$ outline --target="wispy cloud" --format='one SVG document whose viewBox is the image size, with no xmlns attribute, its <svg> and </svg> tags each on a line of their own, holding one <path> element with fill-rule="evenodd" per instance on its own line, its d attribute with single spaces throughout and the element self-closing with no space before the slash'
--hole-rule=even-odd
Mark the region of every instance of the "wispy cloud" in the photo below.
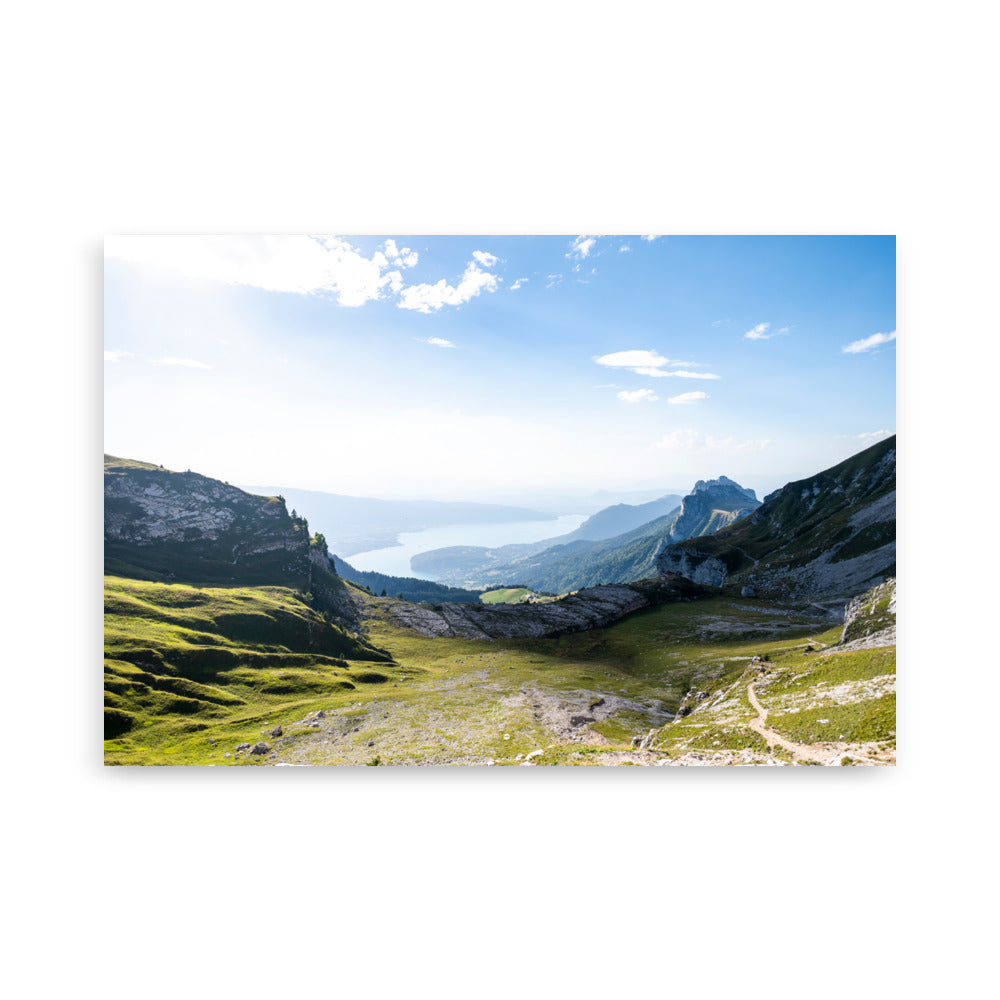
<svg viewBox="0 0 1000 1000">
<path fill-rule="evenodd" d="M 757 325 L 743 335 L 743 339 L 758 340 L 762 340 L 769 339 L 774 335 L 767 332 L 770 328 L 771 324 L 766 322 Z"/>
<path fill-rule="evenodd" d="M 399 249 L 393 240 L 385 240 L 382 249 L 367 257 L 345 240 L 334 236 L 129 236 L 106 238 L 104 255 L 109 259 L 170 269 L 195 278 L 260 288 L 268 291 L 301 294 L 334 294 L 341 306 L 358 307 L 387 293 L 397 294 L 402 287 L 401 270 L 417 264 L 418 254 L 408 248 Z"/>
<path fill-rule="evenodd" d="M 556 286 L 561 283 L 563 276 L 562 274 L 551 274 L 547 276 L 547 281 L 546 288 L 548 289 Z"/>
<path fill-rule="evenodd" d="M 707 393 L 699 391 L 694 391 L 681 394 L 677 396 L 668 398 L 668 403 L 673 404 L 693 404 L 706 399 L 710 398 Z"/>
<path fill-rule="evenodd" d="M 155 366 L 176 366 L 210 370 L 214 367 L 199 361 L 190 359 L 169 357 L 150 361 L 149 364 Z"/>
<path fill-rule="evenodd" d="M 718 380 L 721 376 L 711 373 L 695 372 L 683 369 L 677 369 L 673 366 L 687 365 L 694 366 L 692 362 L 678 361 L 661 356 L 654 350 L 626 350 L 593 358 L 597 364 L 608 367 L 626 369 L 636 374 L 652 377 L 676 377 L 698 379 Z"/>
<path fill-rule="evenodd" d="M 132 352 L 117 350 L 104 350 L 104 362 L 118 362 L 123 358 L 133 356 Z"/>
<path fill-rule="evenodd" d="M 632 391 L 622 391 L 617 393 L 617 397 L 627 403 L 648 402 L 653 402 L 657 401 L 659 397 L 650 389 L 641 389 Z"/>
<path fill-rule="evenodd" d="M 895 340 L 897 335 L 895 330 L 890 333 L 876 333 L 866 338 L 852 342 L 842 348 L 842 353 L 863 353 L 881 345 L 888 343 Z"/>
<path fill-rule="evenodd" d="M 596 242 L 595 238 L 581 235 L 576 237 L 569 251 L 564 255 L 568 259 L 580 261 L 588 257 L 589 254 Z"/>
<path fill-rule="evenodd" d="M 756 340 L 763 340 L 770 339 L 776 336 L 781 336 L 789 334 L 790 328 L 786 326 L 772 331 L 770 323 L 766 322 L 757 325 L 743 335 L 743 339 Z"/>
<path fill-rule="evenodd" d="M 655 240 L 659 237 L 656 235 L 644 235 L 641 237 L 644 241 L 648 241 L 650 242 Z"/>
<path fill-rule="evenodd" d="M 690 453 L 738 454 L 765 450 L 771 443 L 771 439 L 745 440 L 741 441 L 732 436 L 720 438 L 691 429 L 678 429 L 660 438 L 650 446 L 654 450 L 680 451 Z"/>
<path fill-rule="evenodd" d="M 497 257 L 487 252 L 478 250 L 472 252 L 473 258 L 481 265 L 487 268 L 491 267 L 497 263 Z"/>
<path fill-rule="evenodd" d="M 455 346 L 452 342 L 442 338 L 436 337 L 429 337 L 425 342 L 431 345 L 441 348 L 454 348 Z"/>
<path fill-rule="evenodd" d="M 484 290 L 492 292 L 497 289 L 499 278 L 478 266 L 488 259 L 495 262 L 496 258 L 492 255 L 482 251 L 473 251 L 475 260 L 469 263 L 458 285 L 452 287 L 443 278 L 434 284 L 420 284 L 401 288 L 398 308 L 413 310 L 427 314 L 435 312 L 446 305 L 458 306 L 477 296 Z"/>
<path fill-rule="evenodd" d="M 889 437 L 895 432 L 883 429 L 872 432 L 861 433 L 855 436 L 856 439 L 866 444 L 872 444 Z"/>
<path fill-rule="evenodd" d="M 530 278 L 518 278 L 510 286 L 511 291 L 517 290 L 523 286 L 524 284 L 529 282 Z"/>
<path fill-rule="evenodd" d="M 630 252 L 631 248 L 629 244 L 624 244 L 619 247 L 619 252 Z"/>
</svg>

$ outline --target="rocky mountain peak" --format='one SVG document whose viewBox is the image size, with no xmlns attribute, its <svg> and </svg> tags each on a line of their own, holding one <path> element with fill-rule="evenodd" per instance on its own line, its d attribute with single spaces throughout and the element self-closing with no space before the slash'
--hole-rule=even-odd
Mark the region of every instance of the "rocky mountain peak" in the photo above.
<svg viewBox="0 0 1000 1000">
<path fill-rule="evenodd" d="M 743 487 L 733 480 L 723 475 L 715 479 L 709 480 L 699 480 L 692 489 L 692 494 L 706 492 L 735 491 L 753 503 L 758 503 L 754 489 Z"/>
<path fill-rule="evenodd" d="M 669 534 L 669 542 L 677 541 L 721 530 L 761 505 L 753 490 L 745 488 L 727 477 L 721 476 L 717 479 L 697 482 L 692 492 L 682 500 L 680 513 Z"/>
</svg>

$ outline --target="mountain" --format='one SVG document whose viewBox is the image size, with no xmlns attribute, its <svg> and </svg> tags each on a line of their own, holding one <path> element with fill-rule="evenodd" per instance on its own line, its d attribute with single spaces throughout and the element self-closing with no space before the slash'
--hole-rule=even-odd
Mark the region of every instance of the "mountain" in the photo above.
<svg viewBox="0 0 1000 1000">
<path fill-rule="evenodd" d="M 697 482 L 692 492 L 682 500 L 680 514 L 672 526 L 668 537 L 670 541 L 677 541 L 712 533 L 726 527 L 760 505 L 753 490 L 744 488 L 726 476 L 714 480 Z"/>
<path fill-rule="evenodd" d="M 658 575 L 656 559 L 662 547 L 672 539 L 691 537 L 730 524 L 760 505 L 754 493 L 724 476 L 715 480 L 698 482 L 693 491 L 668 513 L 614 537 L 596 541 L 579 539 L 565 543 L 560 539 L 546 548 L 512 547 L 494 550 L 490 561 L 482 559 L 482 550 L 456 548 L 436 550 L 416 556 L 410 561 L 414 569 L 433 574 L 451 583 L 462 583 L 466 586 L 487 586 L 516 581 L 530 588 L 559 593 L 610 583 L 624 583 Z M 647 509 L 657 509 L 656 505 L 643 505 Z M 505 562 L 502 556 L 514 554 Z"/>
<path fill-rule="evenodd" d="M 555 520 L 555 515 L 524 507 L 467 502 L 383 500 L 288 488 L 252 488 L 263 493 L 281 495 L 294 510 L 308 518 L 314 529 L 323 533 L 331 550 L 343 557 L 362 552 L 398 544 L 398 533 L 457 524 L 488 524 Z"/>
<path fill-rule="evenodd" d="M 516 563 L 557 546 L 570 545 L 574 542 L 604 540 L 629 531 L 648 523 L 666 513 L 676 510 L 681 496 L 670 494 L 641 505 L 617 504 L 598 511 L 573 532 L 530 543 L 514 543 L 492 548 L 480 546 L 448 546 L 420 553 L 411 559 L 411 569 L 453 582 L 476 579 L 494 579 L 506 573 L 508 564 Z"/>
<path fill-rule="evenodd" d="M 549 540 L 549 544 L 567 544 L 577 540 L 598 541 L 621 535 L 661 517 L 675 510 L 682 501 L 682 496 L 675 494 L 668 494 L 650 502 L 637 505 L 619 503 L 605 508 L 590 517 L 575 531 L 559 538 Z"/>
<path fill-rule="evenodd" d="M 290 516 L 282 497 L 254 495 L 230 485 L 190 471 L 175 472 L 156 465 L 104 455 L 104 514 L 105 572 L 140 579 L 175 579 L 201 583 L 280 583 L 308 590 L 311 564 L 308 525 L 304 519 Z"/>
<path fill-rule="evenodd" d="M 671 571 L 636 582 L 588 588 L 537 604 L 419 603 L 374 595 L 335 574 L 338 562 L 303 518 L 288 513 L 283 497 L 258 496 L 197 474 L 107 456 L 105 535 L 108 567 L 118 572 L 105 577 L 105 762 L 109 764 L 477 764 L 518 765 L 607 764 L 893 764 L 895 757 L 895 588 L 891 579 L 849 601 L 843 625 L 815 606 L 820 599 L 785 601 L 715 590 Z M 673 544 L 667 539 L 685 515 L 684 530 L 703 530 L 751 499 L 730 480 L 703 483 L 674 511 L 612 539 L 556 546 L 559 557 L 621 573 L 658 568 L 664 553 L 699 545 L 743 587 L 739 559 L 758 575 L 788 571 L 787 549 L 807 558 L 801 570 L 852 564 L 848 586 L 865 574 L 855 565 L 886 547 L 877 545 L 894 484 L 894 449 L 878 448 L 769 496 L 764 504 L 720 532 Z"/>
<path fill-rule="evenodd" d="M 836 600 L 849 598 L 895 574 L 896 445 L 895 435 L 814 476 L 788 484 L 772 494 L 750 516 L 712 535 L 666 546 L 656 561 L 661 574 L 681 576 L 706 585 L 745 589 L 745 593 L 790 599 L 809 598 Z"/>
</svg>

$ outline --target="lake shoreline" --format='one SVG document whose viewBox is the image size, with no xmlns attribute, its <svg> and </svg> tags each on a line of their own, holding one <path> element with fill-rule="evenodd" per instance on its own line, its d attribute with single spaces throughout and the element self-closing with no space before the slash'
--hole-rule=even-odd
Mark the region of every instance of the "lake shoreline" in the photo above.
<svg viewBox="0 0 1000 1000">
<path fill-rule="evenodd" d="M 394 536 L 394 544 L 385 544 L 369 550 L 353 553 L 349 556 L 338 550 L 337 555 L 349 562 L 357 571 L 376 572 L 392 576 L 413 578 L 439 582 L 436 576 L 413 570 L 409 562 L 414 556 L 431 550 L 455 545 L 478 546 L 493 548 L 510 544 L 527 544 L 552 538 L 557 545 L 558 538 L 573 531 L 586 520 L 587 514 L 566 514 L 550 519 L 519 522 L 499 522 L 484 524 L 461 524 L 444 526 L 412 532 L 401 532 Z"/>
</svg>

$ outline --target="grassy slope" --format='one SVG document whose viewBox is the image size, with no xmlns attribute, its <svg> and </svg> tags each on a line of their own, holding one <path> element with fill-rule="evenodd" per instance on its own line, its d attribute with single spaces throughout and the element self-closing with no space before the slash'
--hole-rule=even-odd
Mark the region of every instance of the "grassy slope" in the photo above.
<svg viewBox="0 0 1000 1000">
<path fill-rule="evenodd" d="M 316 699 L 388 676 L 389 664 L 374 661 L 378 653 L 359 644 L 352 636 L 328 622 L 296 591 L 281 587 L 202 588 L 109 577 L 105 578 L 105 708 L 106 760 L 110 763 L 207 763 L 208 736 L 234 743 L 258 740 L 261 726 L 273 725 L 284 709 L 307 709 Z"/>
<path fill-rule="evenodd" d="M 767 725 L 787 739 L 802 743 L 878 743 L 883 750 L 895 749 L 895 686 L 885 683 L 895 678 L 895 647 L 843 652 L 834 650 L 807 652 L 810 643 L 801 640 L 767 647 L 768 673 L 756 686 L 758 699 L 768 713 Z M 747 697 L 747 684 L 756 677 L 746 662 L 733 661 L 723 669 L 710 667 L 693 678 L 693 688 L 705 697 L 688 699 L 695 711 L 660 731 L 652 746 L 678 755 L 693 750 L 720 751 L 751 747 L 762 750 L 765 742 L 747 729 L 747 723 L 757 716 Z M 836 643 L 840 636 L 840 626 L 814 636 L 816 643 Z"/>
<path fill-rule="evenodd" d="M 496 590 L 486 592 L 481 595 L 480 600 L 484 603 L 488 604 L 507 603 L 517 604 L 526 594 L 533 592 L 526 588 L 501 588 Z"/>
<path fill-rule="evenodd" d="M 860 674 L 886 674 L 885 651 L 818 655 L 803 652 L 819 622 L 801 616 L 795 628 L 774 637 L 765 630 L 776 618 L 764 603 L 721 598 L 673 604 L 641 612 L 608 628 L 546 640 L 477 641 L 427 638 L 392 624 L 390 602 L 351 590 L 365 606 L 372 641 L 392 652 L 395 663 L 370 662 L 349 636 L 329 628 L 297 593 L 283 588 L 202 589 L 108 578 L 106 700 L 111 713 L 131 712 L 134 728 L 106 742 L 106 761 L 118 764 L 257 764 L 262 758 L 234 755 L 237 745 L 266 740 L 286 762 L 330 764 L 482 763 L 517 764 L 529 752 L 541 749 L 540 764 L 597 764 L 608 751 L 627 750 L 632 738 L 654 728 L 647 710 L 676 711 L 691 689 L 705 690 L 711 700 L 728 690 L 732 705 L 697 711 L 658 732 L 656 748 L 675 754 L 694 749 L 761 748 L 762 741 L 744 725 L 754 714 L 746 701 L 744 673 L 752 656 L 769 654 L 784 687 L 759 685 L 758 696 L 775 713 L 768 723 L 791 738 L 813 737 L 812 722 L 846 732 L 889 739 L 891 700 L 865 707 L 825 708 L 813 720 L 794 699 Z M 533 709 L 533 702 L 566 703 L 568 715 L 610 695 L 629 700 L 614 716 L 574 730 L 588 744 L 557 733 Z M 299 723 L 318 708 L 330 713 L 320 730 Z M 285 728 L 280 740 L 263 734 L 277 723 Z M 819 641 L 836 642 L 839 626 L 818 636 Z"/>
</svg>

